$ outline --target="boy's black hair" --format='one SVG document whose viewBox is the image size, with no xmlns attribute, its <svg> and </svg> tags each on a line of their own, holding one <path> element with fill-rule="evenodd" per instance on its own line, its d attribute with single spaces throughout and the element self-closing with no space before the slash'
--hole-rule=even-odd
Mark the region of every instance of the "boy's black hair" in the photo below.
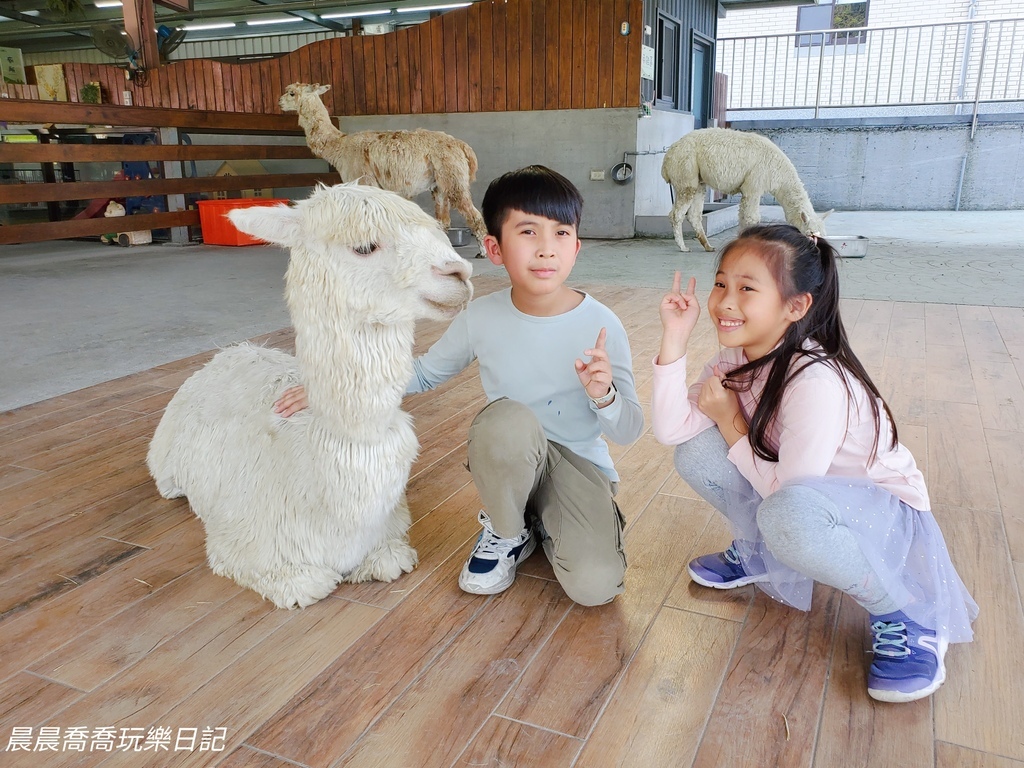
<svg viewBox="0 0 1024 768">
<path fill-rule="evenodd" d="M 488 233 L 500 241 L 501 229 L 511 210 L 517 210 L 551 219 L 578 229 L 581 219 L 583 201 L 581 193 L 566 177 L 544 166 L 532 165 L 505 174 L 495 179 L 489 185 L 482 201 L 482 214 Z"/>
</svg>

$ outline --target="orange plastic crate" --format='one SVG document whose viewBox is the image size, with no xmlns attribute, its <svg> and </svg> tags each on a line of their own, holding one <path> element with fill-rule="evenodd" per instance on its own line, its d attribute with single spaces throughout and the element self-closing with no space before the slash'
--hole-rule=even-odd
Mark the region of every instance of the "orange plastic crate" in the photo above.
<svg viewBox="0 0 1024 768">
<path fill-rule="evenodd" d="M 271 206 L 291 202 L 286 199 L 254 198 L 244 198 L 240 199 L 216 200 L 199 200 L 200 223 L 204 244 L 238 246 L 264 244 L 264 241 L 252 237 L 236 229 L 226 214 L 232 209 L 256 206 Z"/>
</svg>

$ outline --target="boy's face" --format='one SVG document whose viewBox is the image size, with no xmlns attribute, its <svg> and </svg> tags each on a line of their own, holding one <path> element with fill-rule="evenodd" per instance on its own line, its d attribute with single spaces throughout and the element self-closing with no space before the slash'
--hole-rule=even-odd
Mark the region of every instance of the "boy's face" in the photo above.
<svg viewBox="0 0 1024 768">
<path fill-rule="evenodd" d="M 573 267 L 581 245 L 575 227 L 542 216 L 513 209 L 509 213 L 501 229 L 501 242 L 489 234 L 484 240 L 487 256 L 493 264 L 505 266 L 513 287 L 522 293 L 541 296 L 556 292 L 568 277 Z"/>
</svg>

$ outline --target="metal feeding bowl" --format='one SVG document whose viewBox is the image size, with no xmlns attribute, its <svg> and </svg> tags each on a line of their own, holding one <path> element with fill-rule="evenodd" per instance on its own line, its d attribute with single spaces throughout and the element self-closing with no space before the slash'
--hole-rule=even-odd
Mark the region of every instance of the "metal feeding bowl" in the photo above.
<svg viewBox="0 0 1024 768">
<path fill-rule="evenodd" d="M 841 258 L 862 258 L 866 256 L 868 247 L 868 238 L 864 236 L 828 236 L 827 239 L 835 248 Z"/>
<path fill-rule="evenodd" d="M 611 170 L 611 176 L 613 181 L 620 184 L 625 184 L 630 182 L 633 177 L 633 168 L 628 162 L 622 162 L 615 165 Z"/>
<path fill-rule="evenodd" d="M 469 228 L 452 228 L 447 231 L 448 236 L 452 246 L 457 247 L 467 246 L 474 242 Z"/>
</svg>

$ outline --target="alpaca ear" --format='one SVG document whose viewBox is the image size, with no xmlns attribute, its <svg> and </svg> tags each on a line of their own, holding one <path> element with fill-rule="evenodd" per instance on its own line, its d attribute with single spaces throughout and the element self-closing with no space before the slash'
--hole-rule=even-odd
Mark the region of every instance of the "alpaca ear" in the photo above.
<svg viewBox="0 0 1024 768">
<path fill-rule="evenodd" d="M 820 213 L 820 218 L 823 220 L 827 218 L 831 213 L 833 213 L 835 209 L 831 209 L 821 214 Z"/>
<path fill-rule="evenodd" d="M 330 90 L 332 86 L 330 84 L 320 85 L 319 84 L 315 91 L 317 95 L 321 95 L 325 93 Z"/>
<path fill-rule="evenodd" d="M 302 231 L 299 210 L 285 205 L 272 206 L 274 207 L 261 206 L 233 209 L 228 212 L 227 217 L 239 231 L 267 242 L 289 247 L 296 245 L 300 242 Z"/>
</svg>

